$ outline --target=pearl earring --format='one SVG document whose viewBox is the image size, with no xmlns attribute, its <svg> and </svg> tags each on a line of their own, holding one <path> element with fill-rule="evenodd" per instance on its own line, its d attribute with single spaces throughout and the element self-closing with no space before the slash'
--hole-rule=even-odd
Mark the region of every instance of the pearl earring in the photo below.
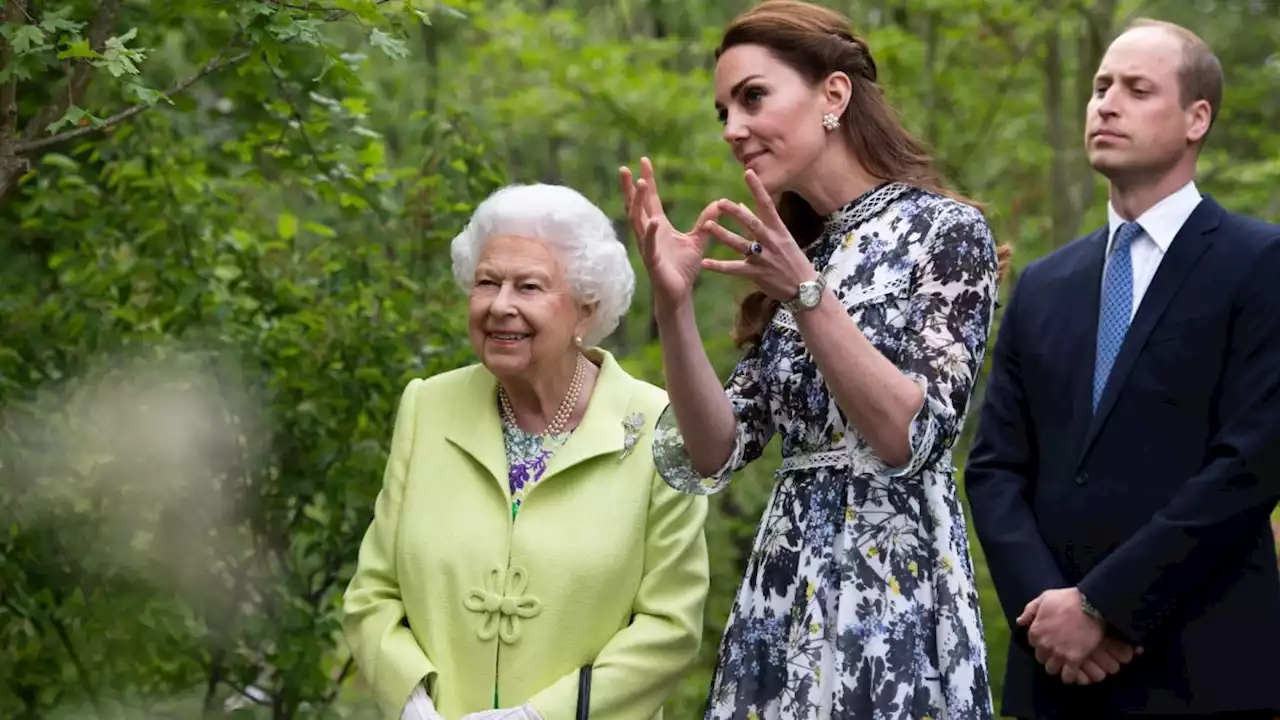
<svg viewBox="0 0 1280 720">
<path fill-rule="evenodd" d="M 579 346 L 582 346 L 583 342 L 583 340 L 581 336 L 575 336 L 574 341 L 575 339 L 575 343 Z"/>
<path fill-rule="evenodd" d="M 839 127 L 839 119 L 834 113 L 827 113 L 823 115 L 822 120 L 823 127 L 828 131 L 832 131 Z"/>
</svg>

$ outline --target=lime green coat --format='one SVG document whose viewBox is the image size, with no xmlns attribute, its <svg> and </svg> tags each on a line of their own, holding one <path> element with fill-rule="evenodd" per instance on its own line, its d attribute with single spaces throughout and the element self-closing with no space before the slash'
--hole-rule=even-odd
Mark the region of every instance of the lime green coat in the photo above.
<svg viewBox="0 0 1280 720">
<path fill-rule="evenodd" d="M 593 664 L 590 712 L 592 720 L 648 720 L 662 717 L 661 705 L 698 654 L 709 572 L 704 530 L 706 498 L 673 492 L 655 472 L 650 449 L 654 423 L 668 402 L 664 391 L 629 376 L 607 352 L 593 351 L 602 368 L 582 421 L 513 518 L 494 376 L 478 364 L 408 384 L 401 399 L 382 487 L 344 601 L 344 631 L 358 666 L 386 718 L 398 718 L 415 684 L 425 679 L 437 708 L 446 720 L 493 707 L 510 707 L 529 701 L 545 720 L 575 720 L 578 667 Z M 625 452 L 624 418 L 642 413 L 643 425 L 630 452 Z"/>
</svg>

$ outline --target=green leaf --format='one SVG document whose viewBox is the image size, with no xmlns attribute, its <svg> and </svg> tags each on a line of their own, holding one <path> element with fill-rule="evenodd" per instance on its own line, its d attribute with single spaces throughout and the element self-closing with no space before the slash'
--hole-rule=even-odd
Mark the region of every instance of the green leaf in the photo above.
<svg viewBox="0 0 1280 720">
<path fill-rule="evenodd" d="M 0 84 L 7 83 L 14 79 L 21 81 L 26 80 L 30 80 L 33 76 L 29 64 L 22 62 L 23 58 L 16 56 L 8 63 L 4 67 L 0 67 Z"/>
<path fill-rule="evenodd" d="M 280 42 L 287 42 L 297 40 L 314 47 L 322 45 L 323 38 L 320 32 L 320 21 L 315 19 L 307 19 L 297 20 L 285 14 L 277 14 L 276 21 L 269 30 Z"/>
<path fill-rule="evenodd" d="M 104 44 L 103 58 L 95 63 L 100 66 L 104 66 L 114 77 L 120 77 L 124 75 L 136 75 L 139 71 L 136 64 L 144 59 L 146 55 L 144 50 L 128 48 L 125 44 L 135 38 L 138 31 L 134 26 L 122 36 L 109 38 Z"/>
<path fill-rule="evenodd" d="M 90 114 L 77 106 L 71 105 L 61 118 L 47 126 L 46 130 L 51 133 L 55 133 L 65 125 L 77 126 L 88 123 L 100 125 L 102 120 Z"/>
<path fill-rule="evenodd" d="M 55 10 L 43 10 L 39 27 L 52 34 L 60 32 L 77 33 L 84 27 L 85 23 L 69 19 L 74 7 L 66 6 Z"/>
<path fill-rule="evenodd" d="M 218 265 L 213 271 L 214 276 L 221 280 L 226 281 L 234 280 L 242 275 L 241 269 L 234 265 Z"/>
<path fill-rule="evenodd" d="M 327 238 L 334 238 L 337 234 L 334 229 L 326 225 L 317 222 L 309 221 L 303 224 L 304 228 L 317 235 Z"/>
<path fill-rule="evenodd" d="M 244 3 L 243 8 L 254 14 L 261 16 L 269 16 L 274 14 L 278 11 L 275 6 L 262 2 L 255 1 Z"/>
<path fill-rule="evenodd" d="M 39 27 L 32 25 L 21 25 L 13 33 L 10 43 L 12 48 L 16 54 L 21 55 L 36 50 L 43 49 L 45 42 L 45 33 Z"/>
<path fill-rule="evenodd" d="M 173 106 L 173 101 L 162 92 L 134 83 L 128 84 L 128 90 L 141 101 L 149 106 L 154 106 L 159 100 L 163 100 Z"/>
<path fill-rule="evenodd" d="M 291 240 L 296 236 L 298 228 L 298 218 L 294 215 L 286 211 L 278 216 L 277 221 L 277 232 L 284 240 Z"/>
<path fill-rule="evenodd" d="M 368 102 L 365 98 L 357 97 L 346 97 L 341 102 L 342 107 L 351 115 L 358 117 L 362 117 L 368 114 L 369 110 Z"/>
<path fill-rule="evenodd" d="M 361 162 L 367 165 L 381 166 L 385 164 L 386 160 L 385 145 L 380 142 L 370 142 L 360 151 L 358 157 Z"/>
<path fill-rule="evenodd" d="M 407 47 L 403 41 L 388 34 L 377 28 L 374 28 L 369 35 L 369 42 L 375 47 L 391 58 L 400 59 L 406 58 L 409 54 Z"/>
<path fill-rule="evenodd" d="M 103 56 L 92 49 L 87 39 L 81 39 L 69 44 L 66 49 L 58 53 L 58 59 L 78 58 L 91 59 L 99 59 Z"/>
<path fill-rule="evenodd" d="M 379 2 L 372 0 L 338 0 L 336 5 L 339 9 L 346 10 L 362 20 L 371 22 L 377 18 Z"/>
</svg>

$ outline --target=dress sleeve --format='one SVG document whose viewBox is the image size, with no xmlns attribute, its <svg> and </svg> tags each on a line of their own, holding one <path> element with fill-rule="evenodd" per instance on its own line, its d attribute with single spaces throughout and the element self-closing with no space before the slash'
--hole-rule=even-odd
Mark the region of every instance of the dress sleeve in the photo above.
<svg viewBox="0 0 1280 720">
<path fill-rule="evenodd" d="M 937 217 L 926 239 L 919 277 L 908 307 L 905 331 L 898 367 L 924 391 L 924 402 L 909 426 L 910 458 L 903 466 L 886 470 L 889 477 L 909 477 L 938 460 L 954 444 L 985 355 L 994 307 L 998 262 L 993 238 L 983 215 L 972 206 L 957 204 Z"/>
<path fill-rule="evenodd" d="M 358 669 L 369 685 L 384 716 L 398 718 L 417 685 L 435 675 L 436 670 L 405 621 L 406 616 L 401 597 L 397 571 L 395 540 L 404 486 L 415 432 L 415 395 L 422 381 L 414 378 L 408 385 L 401 398 L 382 486 L 375 503 L 374 517 L 361 543 L 355 573 L 343 596 L 342 627 Z"/>
<path fill-rule="evenodd" d="M 659 474 L 670 487 L 684 493 L 707 495 L 718 492 L 727 486 L 732 475 L 760 456 L 776 431 L 769 409 L 769 405 L 760 385 L 760 352 L 757 344 L 740 361 L 726 384 L 726 393 L 731 402 L 737 422 L 737 429 L 733 450 L 725 464 L 711 476 L 703 477 L 695 470 L 688 454 L 673 411 L 669 405 L 661 414 L 656 424 L 653 451 L 655 466 Z"/>
</svg>

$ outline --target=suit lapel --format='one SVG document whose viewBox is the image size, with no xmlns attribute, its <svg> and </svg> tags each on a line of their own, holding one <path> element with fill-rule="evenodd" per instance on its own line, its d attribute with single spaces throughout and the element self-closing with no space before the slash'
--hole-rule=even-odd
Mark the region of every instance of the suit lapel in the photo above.
<svg viewBox="0 0 1280 720">
<path fill-rule="evenodd" d="M 1086 249 L 1082 266 L 1075 272 L 1065 294 L 1071 303 L 1080 309 L 1081 316 L 1080 334 L 1067 337 L 1068 346 L 1064 350 L 1070 357 L 1070 375 L 1069 391 L 1072 395 L 1071 407 L 1081 410 L 1072 417 L 1072 437 L 1079 443 L 1088 431 L 1092 413 L 1092 384 L 1096 358 L 1096 340 L 1100 307 L 1100 289 L 1108 236 L 1107 228 L 1097 231 L 1086 240 Z"/>
<path fill-rule="evenodd" d="M 1081 452 L 1081 461 L 1099 433 L 1153 328 L 1165 312 L 1169 304 L 1202 255 L 1211 245 L 1215 238 L 1213 232 L 1220 224 L 1224 209 L 1206 195 L 1173 240 L 1141 302 L 1126 335 L 1091 422 Z M 1099 301 L 1095 290 L 1093 303 L 1096 310 Z M 1097 313 L 1095 309 L 1094 326 L 1096 331 Z"/>
</svg>

